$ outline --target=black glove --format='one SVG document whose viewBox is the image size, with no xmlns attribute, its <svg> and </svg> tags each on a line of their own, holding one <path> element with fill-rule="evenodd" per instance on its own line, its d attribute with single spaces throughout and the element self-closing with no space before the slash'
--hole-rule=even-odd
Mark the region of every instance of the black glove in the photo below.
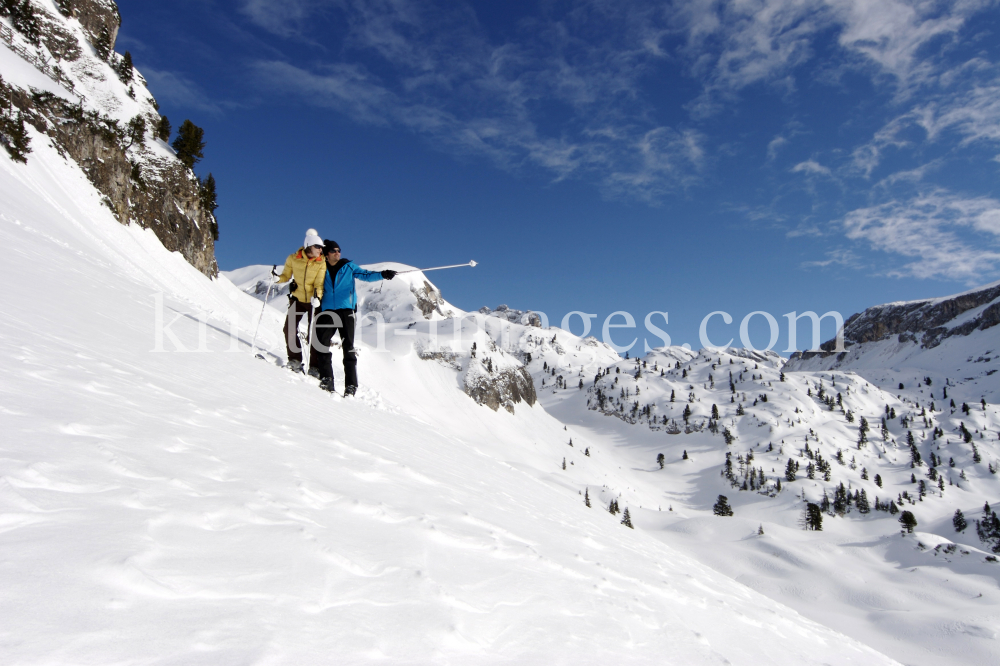
<svg viewBox="0 0 1000 666">
<path fill-rule="evenodd" d="M 397 274 L 397 272 L 393 270 L 384 270 L 380 273 L 382 278 L 388 280 L 392 280 Z"/>
</svg>

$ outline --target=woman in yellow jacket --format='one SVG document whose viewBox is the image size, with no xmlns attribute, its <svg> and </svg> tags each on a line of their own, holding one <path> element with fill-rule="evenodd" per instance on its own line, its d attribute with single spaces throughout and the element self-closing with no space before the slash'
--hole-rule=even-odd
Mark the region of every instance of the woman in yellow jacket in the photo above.
<svg viewBox="0 0 1000 666">
<path fill-rule="evenodd" d="M 277 280 L 277 284 L 292 280 L 289 298 L 289 306 L 284 328 L 288 359 L 288 368 L 295 372 L 302 372 L 302 348 L 298 341 L 297 330 L 302 317 L 307 316 L 308 328 L 311 332 L 313 313 L 323 295 L 324 281 L 326 273 L 326 262 L 322 254 L 323 242 L 315 229 L 307 229 L 303 248 L 288 256 L 282 273 Z M 319 372 L 315 365 L 316 355 L 310 353 L 309 374 L 318 377 Z"/>
</svg>

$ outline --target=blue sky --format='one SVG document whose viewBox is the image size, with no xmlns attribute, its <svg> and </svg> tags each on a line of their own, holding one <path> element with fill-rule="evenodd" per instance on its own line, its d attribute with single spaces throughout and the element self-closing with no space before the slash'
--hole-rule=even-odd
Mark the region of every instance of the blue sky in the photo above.
<svg viewBox="0 0 1000 666">
<path fill-rule="evenodd" d="M 845 316 L 877 303 L 945 295 L 1000 278 L 1000 8 L 994 0 L 775 0 L 426 2 L 403 0 L 177 0 L 169 4 L 118 0 L 124 21 L 117 51 L 129 50 L 175 128 L 186 117 L 206 129 L 206 159 L 196 169 L 218 179 L 221 237 L 216 252 L 222 269 L 282 261 L 312 225 L 358 262 L 398 261 L 422 267 L 478 260 L 480 267 L 432 274 L 447 299 L 466 310 L 501 304 L 545 311 L 556 324 L 567 311 L 632 312 L 640 323 L 649 310 L 669 310 L 672 342 L 698 345 L 698 326 L 707 313 L 724 309 L 736 319 L 729 327 L 714 319 L 713 342 L 738 336 L 739 321 L 747 314 L 838 310 Z M 749 330 L 755 345 L 766 346 L 766 323 L 758 316 Z M 804 324 L 798 342 L 810 340 Z M 834 334 L 828 319 L 822 337 Z"/>
</svg>

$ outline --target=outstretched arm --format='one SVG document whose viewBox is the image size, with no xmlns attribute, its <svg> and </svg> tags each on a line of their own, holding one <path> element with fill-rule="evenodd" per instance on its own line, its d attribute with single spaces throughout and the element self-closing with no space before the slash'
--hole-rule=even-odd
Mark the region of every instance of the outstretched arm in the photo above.
<svg viewBox="0 0 1000 666">
<path fill-rule="evenodd" d="M 352 262 L 353 274 L 355 278 L 363 281 L 370 282 L 379 281 L 383 279 L 381 272 L 364 269 L 361 268 Z"/>
</svg>

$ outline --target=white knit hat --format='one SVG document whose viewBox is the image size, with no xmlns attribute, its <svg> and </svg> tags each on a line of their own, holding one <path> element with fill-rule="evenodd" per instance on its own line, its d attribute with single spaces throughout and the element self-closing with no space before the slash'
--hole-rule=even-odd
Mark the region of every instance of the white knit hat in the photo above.
<svg viewBox="0 0 1000 666">
<path fill-rule="evenodd" d="M 304 245 L 307 248 L 313 245 L 317 245 L 322 246 L 323 242 L 318 233 L 315 229 L 308 229 L 305 236 Z"/>
</svg>

